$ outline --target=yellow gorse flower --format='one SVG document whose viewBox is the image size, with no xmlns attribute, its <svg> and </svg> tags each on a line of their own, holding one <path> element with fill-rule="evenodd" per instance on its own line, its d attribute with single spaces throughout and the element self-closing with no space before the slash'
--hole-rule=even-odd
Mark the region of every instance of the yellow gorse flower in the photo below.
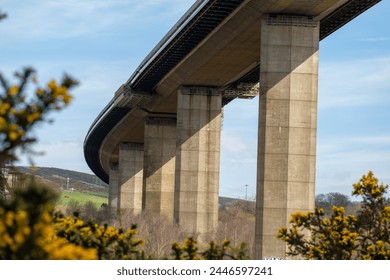
<svg viewBox="0 0 390 280">
<path fill-rule="evenodd" d="M 6 211 L 0 207 L 0 259 L 4 258 L 5 251 L 6 253 L 11 259 L 13 254 L 18 254 L 18 251 L 32 246 L 36 252 L 40 251 L 41 256 L 45 255 L 47 259 L 59 259 L 63 260 L 82 259 L 97 259 L 97 249 L 93 248 L 88 249 L 78 245 L 69 243 L 66 239 L 57 236 L 52 224 L 52 217 L 48 212 L 44 212 L 36 223 L 31 228 L 29 222 L 29 214 L 25 210 L 13 211 Z M 35 242 L 35 245 L 31 244 L 26 247 L 26 242 Z M 32 251 L 32 256 L 35 254 Z"/>
<path fill-rule="evenodd" d="M 6 128 L 7 124 L 7 122 L 4 117 L 0 116 L 0 130 L 4 130 Z"/>
<path fill-rule="evenodd" d="M 55 80 L 53 78 L 52 81 L 51 79 L 47 85 L 48 88 L 53 91 L 57 88 L 57 84 Z"/>
<path fill-rule="evenodd" d="M 27 116 L 26 118 L 29 123 L 32 123 L 37 120 L 41 117 L 41 113 L 39 112 L 34 112 L 28 115 Z"/>
<path fill-rule="evenodd" d="M 36 95 L 39 97 L 43 95 L 44 94 L 44 90 L 42 88 L 38 88 L 36 91 Z"/>
<path fill-rule="evenodd" d="M 0 102 L 0 115 L 3 115 L 7 114 L 8 110 L 12 107 L 11 106 L 9 103 L 5 103 L 1 101 Z"/>
<path fill-rule="evenodd" d="M 8 95 L 10 96 L 14 96 L 18 93 L 19 89 L 19 87 L 15 85 L 13 85 L 13 87 L 12 85 L 8 91 Z"/>
<path fill-rule="evenodd" d="M 67 88 L 63 86 L 59 87 L 57 87 L 53 89 L 53 96 L 55 99 L 59 99 L 63 101 L 65 105 L 68 105 L 72 99 L 73 98 L 68 92 Z"/>
</svg>

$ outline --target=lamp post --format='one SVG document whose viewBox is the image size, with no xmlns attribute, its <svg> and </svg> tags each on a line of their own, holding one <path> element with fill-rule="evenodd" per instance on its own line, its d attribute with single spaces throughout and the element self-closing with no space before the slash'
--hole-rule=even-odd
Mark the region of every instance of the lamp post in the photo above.
<svg viewBox="0 0 390 280">
<path fill-rule="evenodd" d="M 247 200 L 247 192 L 248 184 L 245 185 L 246 189 L 245 200 Z"/>
</svg>

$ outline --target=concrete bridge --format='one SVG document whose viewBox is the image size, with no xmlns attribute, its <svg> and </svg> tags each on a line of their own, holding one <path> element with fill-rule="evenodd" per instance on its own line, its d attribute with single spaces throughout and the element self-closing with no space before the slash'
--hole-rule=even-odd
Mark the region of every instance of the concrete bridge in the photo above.
<svg viewBox="0 0 390 280">
<path fill-rule="evenodd" d="M 323 39 L 381 0 L 198 0 L 151 52 L 125 83 L 119 87 L 113 98 L 93 123 L 84 142 L 85 159 L 93 172 L 109 185 L 109 206 L 114 209 L 125 209 L 134 213 L 145 211 L 163 215 L 176 222 L 190 234 L 199 233 L 202 240 L 211 239 L 218 222 L 218 207 L 221 123 L 223 107 L 237 98 L 253 98 L 259 94 L 259 118 L 256 229 L 256 258 L 260 259 L 269 256 L 282 257 L 286 250 L 286 245 L 275 238 L 278 228 L 287 224 L 292 212 L 314 210 L 315 197 L 316 143 L 319 41 Z"/>
</svg>

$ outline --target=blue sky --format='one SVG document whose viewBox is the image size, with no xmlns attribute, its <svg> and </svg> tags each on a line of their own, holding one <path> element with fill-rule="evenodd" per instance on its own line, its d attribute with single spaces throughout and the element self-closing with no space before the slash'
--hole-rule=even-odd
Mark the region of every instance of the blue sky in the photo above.
<svg viewBox="0 0 390 280">
<path fill-rule="evenodd" d="M 65 71 L 81 81 L 81 85 L 74 90 L 75 98 L 71 106 L 63 112 L 51 114 L 54 124 L 44 124 L 34 132 L 39 140 L 34 150 L 46 152 L 44 156 L 35 156 L 34 161 L 37 166 L 55 167 L 91 173 L 84 160 L 82 146 L 87 131 L 95 118 L 108 102 L 121 84 L 125 82 L 148 53 L 195 1 L 171 0 L 71 0 L 64 1 L 47 0 L 0 0 L 0 9 L 8 14 L 8 18 L 0 23 L 0 71 L 8 77 L 24 66 L 33 66 L 38 72 L 39 81 L 43 84 L 52 78 L 60 78 Z M 390 1 L 383 1 L 321 42 L 320 49 L 316 193 L 340 192 L 349 195 L 352 189 L 351 185 L 370 169 L 383 182 L 390 184 L 390 36 L 389 23 Z M 257 127 L 258 99 L 250 100 L 237 100 L 226 106 L 222 134 L 220 195 L 245 198 L 245 185 L 248 185 L 248 197 L 255 197 L 257 149 Z M 23 159 L 20 164 L 27 164 Z"/>
</svg>

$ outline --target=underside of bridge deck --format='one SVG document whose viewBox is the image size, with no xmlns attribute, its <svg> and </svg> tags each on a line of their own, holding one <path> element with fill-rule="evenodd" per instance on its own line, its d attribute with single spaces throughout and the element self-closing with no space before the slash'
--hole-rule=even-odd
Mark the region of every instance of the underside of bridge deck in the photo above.
<svg viewBox="0 0 390 280">
<path fill-rule="evenodd" d="M 135 213 L 146 211 L 167 217 L 175 221 L 190 234 L 197 233 L 202 241 L 212 238 L 218 219 L 219 163 L 222 108 L 237 98 L 252 98 L 259 95 L 259 124 L 256 225 L 256 258 L 283 257 L 286 251 L 284 243 L 276 240 L 275 236 L 278 228 L 286 225 L 292 212 L 314 210 L 315 180 L 318 75 L 318 50 L 320 41 L 375 4 L 378 0 L 198 0 L 144 60 L 129 80 L 120 87 L 112 100 L 97 118 L 87 135 L 84 146 L 85 157 L 92 170 L 102 179 L 110 184 L 109 204 L 112 209 L 126 209 Z"/>
</svg>

